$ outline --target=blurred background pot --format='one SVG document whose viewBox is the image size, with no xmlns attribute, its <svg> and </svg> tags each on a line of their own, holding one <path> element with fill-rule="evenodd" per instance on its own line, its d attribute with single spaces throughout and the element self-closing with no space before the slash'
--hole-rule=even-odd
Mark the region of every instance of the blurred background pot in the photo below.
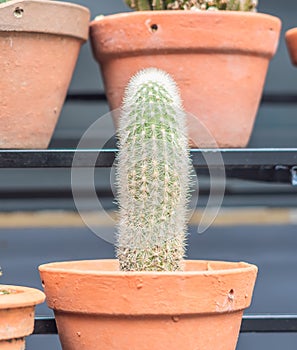
<svg viewBox="0 0 297 350">
<path fill-rule="evenodd" d="M 75 66 L 82 43 L 87 40 L 90 13 L 87 8 L 69 3 L 43 0 L 13 0 L 0 4 L 0 60 L 1 64 L 0 85 L 1 89 L 0 110 L 0 148 L 46 148 L 49 143 L 59 116 Z"/>
<path fill-rule="evenodd" d="M 297 66 L 297 28 L 292 28 L 286 32 L 285 39 L 286 37 L 286 42 L 290 58 L 293 65 Z"/>
<path fill-rule="evenodd" d="M 29 335 L 33 332 L 34 324 L 34 311 L 35 305 L 42 303 L 44 301 L 45 297 L 44 293 L 36 289 L 26 287 L 7 285 L 0 285 L 0 350 L 25 350 L 25 337 Z"/>
<path fill-rule="evenodd" d="M 120 107 L 125 87 L 132 76 L 141 69 L 153 66 L 166 71 L 172 76 L 179 86 L 185 110 L 196 117 L 189 119 L 189 137 L 192 144 L 201 147 L 212 147 L 213 143 L 203 137 L 203 125 L 210 131 L 219 147 L 245 147 L 249 141 L 261 97 L 269 63 L 277 48 L 281 25 L 280 19 L 272 16 L 257 13 L 230 11 L 144 11 L 107 16 L 91 22 L 90 37 L 94 56 L 100 65 L 110 108 L 112 110 Z"/>
</svg>

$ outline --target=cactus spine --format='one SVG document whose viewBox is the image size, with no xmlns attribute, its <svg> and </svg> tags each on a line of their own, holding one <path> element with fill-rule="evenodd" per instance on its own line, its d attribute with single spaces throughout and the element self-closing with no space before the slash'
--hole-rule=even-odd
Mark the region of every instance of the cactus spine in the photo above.
<svg viewBox="0 0 297 350">
<path fill-rule="evenodd" d="M 182 109 L 178 90 L 172 78 L 166 73 L 154 68 L 142 70 L 132 78 L 126 90 L 120 121 L 119 134 L 119 151 L 117 169 L 117 182 L 120 219 L 118 233 L 117 255 L 119 260 L 121 269 L 127 271 L 173 271 L 182 269 L 182 262 L 185 251 L 187 208 L 190 187 L 191 165 L 188 148 L 184 113 Z"/>
<path fill-rule="evenodd" d="M 217 10 L 242 11 L 255 11 L 259 0 L 125 0 L 126 4 L 135 10 L 141 11 L 152 10 Z"/>
</svg>

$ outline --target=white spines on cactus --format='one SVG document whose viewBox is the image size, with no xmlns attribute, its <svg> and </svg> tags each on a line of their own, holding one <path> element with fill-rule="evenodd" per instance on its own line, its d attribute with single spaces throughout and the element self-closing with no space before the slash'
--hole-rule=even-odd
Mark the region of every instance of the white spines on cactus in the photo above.
<svg viewBox="0 0 297 350">
<path fill-rule="evenodd" d="M 119 210 L 119 219 L 117 249 L 117 256 L 122 270 L 129 271 L 145 270 L 150 271 L 173 271 L 182 269 L 187 231 L 187 207 L 190 189 L 190 181 L 192 168 L 188 147 L 188 141 L 185 118 L 178 89 L 173 79 L 166 73 L 153 67 L 138 72 L 130 81 L 126 90 L 121 113 L 118 137 L 119 141 L 119 152 L 117 160 L 117 183 Z"/>
</svg>

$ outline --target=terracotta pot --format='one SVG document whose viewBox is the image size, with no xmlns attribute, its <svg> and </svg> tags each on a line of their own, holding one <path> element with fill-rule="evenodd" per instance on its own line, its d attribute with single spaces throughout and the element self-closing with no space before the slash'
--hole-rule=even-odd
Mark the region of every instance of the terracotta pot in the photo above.
<svg viewBox="0 0 297 350">
<path fill-rule="evenodd" d="M 46 148 L 49 143 L 62 107 L 82 43 L 87 40 L 90 14 L 88 9 L 74 4 L 43 0 L 14 0 L 0 4 L 0 55 L 1 66 L 0 83 L 1 88 L 0 111 L 0 148 Z"/>
<path fill-rule="evenodd" d="M 286 37 L 286 42 L 288 50 L 291 60 L 292 64 L 293 64 L 297 66 L 297 28 L 292 28 L 286 32 L 285 39 Z"/>
<path fill-rule="evenodd" d="M 0 350 L 25 350 L 25 339 L 24 337 L 29 335 L 33 332 L 34 322 L 34 306 L 41 303 L 45 300 L 45 294 L 36 289 L 18 286 L 6 285 L 0 285 Z M 1 291 L 8 291 L 10 294 L 1 294 Z"/>
<path fill-rule="evenodd" d="M 136 350 L 169 349 L 187 350 L 191 349 L 208 350 L 234 350 L 240 328 L 243 310 L 250 305 L 257 272 L 257 266 L 244 263 L 215 262 L 211 261 L 185 261 L 185 271 L 172 273 L 144 272 L 118 272 L 118 260 L 97 260 L 45 264 L 39 267 L 49 307 L 54 309 L 59 334 L 63 350 Z"/>
<path fill-rule="evenodd" d="M 242 147 L 247 145 L 251 133 L 261 96 L 269 62 L 277 48 L 281 24 L 278 18 L 263 14 L 225 11 L 213 12 L 171 11 L 147 11 L 113 15 L 91 22 L 90 35 L 94 57 L 100 64 L 110 109 L 113 110 L 120 107 L 125 87 L 131 76 L 141 69 L 153 66 L 164 70 L 171 74 L 179 86 L 186 111 L 193 114 L 195 118 L 189 120 L 189 136 L 192 144 L 202 147 L 214 147 L 213 139 L 204 137 L 204 124 L 220 147 Z"/>
</svg>

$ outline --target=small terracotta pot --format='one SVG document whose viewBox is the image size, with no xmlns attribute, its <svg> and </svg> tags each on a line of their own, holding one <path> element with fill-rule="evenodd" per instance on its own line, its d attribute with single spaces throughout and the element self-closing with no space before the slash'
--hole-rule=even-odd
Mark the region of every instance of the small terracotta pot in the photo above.
<svg viewBox="0 0 297 350">
<path fill-rule="evenodd" d="M 46 299 L 44 293 L 36 289 L 18 286 L 6 285 L 0 285 L 0 350 L 25 350 L 25 337 L 29 335 L 33 332 L 34 322 L 34 306 L 41 303 Z M 8 291 L 10 294 L 1 294 L 1 291 Z"/>
<path fill-rule="evenodd" d="M 121 104 L 125 87 L 132 76 L 141 69 L 153 66 L 164 70 L 171 74 L 180 88 L 185 110 L 195 116 L 189 122 L 189 136 L 192 144 L 201 147 L 214 147 L 211 137 L 203 137 L 205 126 L 220 147 L 242 147 L 247 145 L 251 133 L 261 97 L 269 62 L 277 48 L 281 24 L 279 18 L 257 13 L 252 13 L 221 11 L 212 12 L 208 11 L 197 12 L 191 11 L 147 11 L 113 15 L 91 22 L 90 35 L 94 56 L 100 65 L 105 85 L 105 89 L 111 110 L 119 108 Z"/>
<path fill-rule="evenodd" d="M 292 28 L 286 32 L 285 39 L 286 37 L 286 42 L 290 58 L 293 65 L 297 66 L 297 28 Z"/>
<path fill-rule="evenodd" d="M 191 349 L 208 350 L 234 350 L 236 346 L 243 310 L 250 305 L 257 272 L 257 266 L 244 263 L 237 263 L 206 261 L 186 261 L 184 272 L 118 272 L 118 260 L 96 260 L 94 261 L 78 261 L 46 264 L 39 267 L 49 307 L 54 309 L 59 334 L 63 350 L 130 350 L 134 349 L 149 350 L 156 349 L 161 350 L 170 349 L 187 350 Z"/>
<path fill-rule="evenodd" d="M 43 0 L 13 0 L 0 4 L 0 60 L 1 64 L 0 85 L 1 89 L 0 108 L 0 148 L 46 148 L 49 143 L 59 116 L 76 63 L 81 45 L 87 39 L 90 14 L 88 9 L 74 4 Z"/>
</svg>

